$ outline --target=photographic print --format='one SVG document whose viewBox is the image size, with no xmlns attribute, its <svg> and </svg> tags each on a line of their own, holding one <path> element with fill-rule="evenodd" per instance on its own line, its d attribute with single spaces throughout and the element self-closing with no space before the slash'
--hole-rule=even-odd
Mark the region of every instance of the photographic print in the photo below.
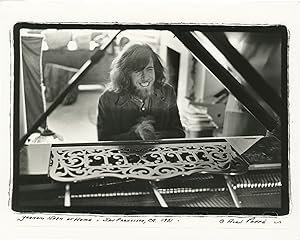
<svg viewBox="0 0 300 240">
<path fill-rule="evenodd" d="M 15 212 L 27 212 L 133 214 L 228 214 L 285 215 L 289 212 L 287 73 L 288 40 L 286 27 L 282 25 L 266 26 L 172 24 L 53 24 L 23 22 L 15 24 L 13 32 L 14 65 L 13 140 L 13 184 L 12 207 Z"/>
</svg>

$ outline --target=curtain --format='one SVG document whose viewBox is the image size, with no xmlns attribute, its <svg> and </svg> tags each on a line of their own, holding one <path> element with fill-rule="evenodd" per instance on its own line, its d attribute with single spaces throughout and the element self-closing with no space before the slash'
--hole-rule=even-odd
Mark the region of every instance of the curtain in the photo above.
<svg viewBox="0 0 300 240">
<path fill-rule="evenodd" d="M 33 124 L 44 111 L 43 106 L 42 94 L 41 87 L 42 80 L 41 65 L 41 57 L 42 37 L 38 36 L 21 36 L 21 45 L 22 55 L 21 62 L 22 60 L 22 65 L 23 83 L 24 88 L 25 110 L 26 116 L 27 130 L 31 128 Z M 45 124 L 42 124 L 42 127 L 45 127 Z"/>
</svg>

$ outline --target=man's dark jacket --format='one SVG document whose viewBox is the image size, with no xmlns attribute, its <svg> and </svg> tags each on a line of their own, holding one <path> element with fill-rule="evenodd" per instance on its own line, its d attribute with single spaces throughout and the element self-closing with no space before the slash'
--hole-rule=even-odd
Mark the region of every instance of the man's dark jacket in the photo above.
<svg viewBox="0 0 300 240">
<path fill-rule="evenodd" d="M 97 120 L 98 138 L 99 141 L 104 140 L 138 140 L 142 139 L 134 132 L 133 126 L 139 123 L 142 118 L 149 118 L 154 119 L 155 123 L 153 124 L 159 139 L 170 138 L 181 138 L 185 136 L 180 120 L 176 100 L 176 96 L 173 87 L 168 84 L 164 84 L 160 89 L 156 89 L 149 99 L 148 103 L 144 108 L 136 102 L 130 94 L 112 92 L 114 91 L 107 90 L 100 96 L 98 104 L 98 116 Z"/>
</svg>

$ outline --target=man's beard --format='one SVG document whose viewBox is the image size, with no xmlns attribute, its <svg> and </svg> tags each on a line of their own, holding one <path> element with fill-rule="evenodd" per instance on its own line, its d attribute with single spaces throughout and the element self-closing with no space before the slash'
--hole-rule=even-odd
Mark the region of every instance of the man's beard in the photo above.
<svg viewBox="0 0 300 240">
<path fill-rule="evenodd" d="M 134 95 L 135 95 L 140 98 L 143 99 L 144 99 L 152 95 L 153 91 L 153 86 L 149 87 L 151 88 L 135 88 L 134 91 Z"/>
</svg>

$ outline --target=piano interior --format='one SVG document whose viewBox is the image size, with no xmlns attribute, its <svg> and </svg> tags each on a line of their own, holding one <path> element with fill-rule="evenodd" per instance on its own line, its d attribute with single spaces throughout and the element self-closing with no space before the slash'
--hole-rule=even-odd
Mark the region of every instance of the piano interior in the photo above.
<svg viewBox="0 0 300 240">
<path fill-rule="evenodd" d="M 193 174 L 186 171 L 181 172 L 171 171 L 167 174 L 155 175 L 154 179 L 152 175 L 143 173 L 141 168 L 141 174 L 137 173 L 123 177 L 124 169 L 135 167 L 133 163 L 123 163 L 123 169 L 118 171 L 120 175 L 116 174 L 116 170 L 103 173 L 97 164 L 93 164 L 93 168 L 98 169 L 100 173 L 95 172 L 94 176 L 81 173 L 79 168 L 74 169 L 68 168 L 74 172 L 79 171 L 83 177 L 63 174 L 54 175 L 62 172 L 56 170 L 61 168 L 56 165 L 55 172 L 50 173 L 46 176 L 38 175 L 34 176 L 24 175 L 20 177 L 18 201 L 23 210 L 38 209 L 92 209 L 97 212 L 105 209 L 110 212 L 123 207 L 133 210 L 141 208 L 175 209 L 179 208 L 183 211 L 189 208 L 210 209 L 224 209 L 228 208 L 233 209 L 253 208 L 280 209 L 282 201 L 282 190 L 281 165 L 280 152 L 278 148 L 274 148 L 272 153 L 275 157 L 258 152 L 254 143 L 252 147 L 239 156 L 242 162 L 237 162 L 246 168 L 246 172 L 241 167 L 229 166 L 230 170 L 228 172 L 228 166 L 216 170 L 216 166 L 205 167 L 195 164 Z M 278 142 L 275 137 L 262 137 L 255 145 L 264 144 L 265 147 L 270 147 L 270 142 Z M 164 166 L 165 169 L 172 169 L 170 162 L 168 166 Z M 90 167 L 85 165 L 85 169 L 92 172 Z M 153 168 L 158 166 L 163 163 L 157 163 Z M 258 159 L 261 154 L 263 159 Z M 204 160 L 198 158 L 199 162 Z M 187 144 L 181 140 L 182 144 Z"/>
</svg>

